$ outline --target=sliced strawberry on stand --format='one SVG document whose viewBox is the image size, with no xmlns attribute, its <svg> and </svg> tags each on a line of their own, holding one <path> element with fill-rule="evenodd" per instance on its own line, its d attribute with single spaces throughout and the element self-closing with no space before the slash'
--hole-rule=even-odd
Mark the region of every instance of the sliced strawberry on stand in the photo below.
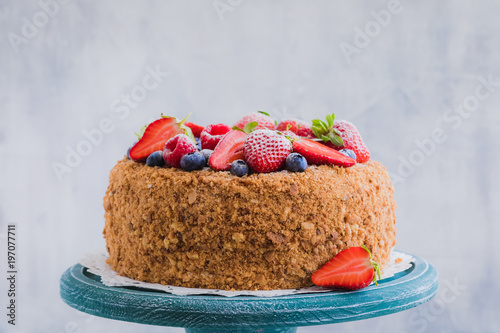
<svg viewBox="0 0 500 333">
<path fill-rule="evenodd" d="M 336 150 L 325 145 L 319 142 L 304 138 L 293 139 L 293 151 L 298 153 L 305 157 L 308 163 L 311 164 L 321 165 L 326 164 L 332 164 L 341 166 L 346 167 L 350 167 L 356 164 L 355 160 L 341 153 Z"/>
<path fill-rule="evenodd" d="M 194 136 L 194 137 L 199 138 L 201 134 L 201 133 L 204 129 L 204 127 L 190 122 L 186 122 L 185 125 L 190 128 Z"/>
<path fill-rule="evenodd" d="M 195 143 L 195 141 L 190 128 L 185 126 L 185 122 L 189 116 L 179 122 L 175 117 L 161 116 L 163 117 L 153 122 L 146 127 L 139 141 L 130 149 L 129 154 L 131 159 L 137 162 L 145 162 L 149 155 L 156 151 L 163 150 L 165 143 L 170 139 L 179 134 L 187 134 Z"/>
<path fill-rule="evenodd" d="M 334 287 L 351 290 L 356 290 L 364 288 L 368 286 L 373 282 L 377 285 L 377 279 L 380 279 L 380 272 L 379 265 L 371 259 L 372 257 L 370 251 L 364 246 L 360 247 L 351 247 L 340 252 L 326 264 L 312 275 L 312 280 L 315 285 L 327 287 Z"/>
</svg>

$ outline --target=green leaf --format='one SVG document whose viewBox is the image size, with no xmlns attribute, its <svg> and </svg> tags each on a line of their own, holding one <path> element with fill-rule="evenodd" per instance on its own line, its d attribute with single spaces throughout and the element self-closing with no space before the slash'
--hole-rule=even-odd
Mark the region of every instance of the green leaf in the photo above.
<svg viewBox="0 0 500 333">
<path fill-rule="evenodd" d="M 257 111 L 260 113 L 266 115 L 270 117 L 270 114 L 266 112 L 262 111 Z"/>
<path fill-rule="evenodd" d="M 333 143 L 335 146 L 339 147 L 343 146 L 343 141 L 341 137 L 335 134 L 331 133 L 329 135 L 329 141 Z"/>
<path fill-rule="evenodd" d="M 328 142 L 330 141 L 330 138 L 324 135 L 322 135 L 321 138 L 323 141 Z"/>
<path fill-rule="evenodd" d="M 189 126 L 181 125 L 181 128 L 184 130 L 185 134 L 186 135 L 193 141 L 195 145 L 197 144 L 196 140 L 192 132 L 191 128 L 187 127 Z"/>
<path fill-rule="evenodd" d="M 237 130 L 243 132 L 244 132 L 244 130 L 236 126 L 233 126 L 232 130 Z"/>
<path fill-rule="evenodd" d="M 316 127 L 312 127 L 311 130 L 312 130 L 314 135 L 318 138 L 321 138 L 322 134 L 321 131 L 319 131 Z"/>
<path fill-rule="evenodd" d="M 328 126 L 330 129 L 333 125 L 333 120 L 332 115 L 328 114 L 327 114 L 326 118 Z"/>
<path fill-rule="evenodd" d="M 258 125 L 258 122 L 254 121 L 255 122 L 250 122 L 245 125 L 243 129 L 243 133 L 244 132 L 247 134 L 251 133 Z"/>
<path fill-rule="evenodd" d="M 313 120 L 312 121 L 312 125 L 317 127 L 322 126 L 320 125 L 321 121 L 320 119 L 315 119 Z"/>
</svg>

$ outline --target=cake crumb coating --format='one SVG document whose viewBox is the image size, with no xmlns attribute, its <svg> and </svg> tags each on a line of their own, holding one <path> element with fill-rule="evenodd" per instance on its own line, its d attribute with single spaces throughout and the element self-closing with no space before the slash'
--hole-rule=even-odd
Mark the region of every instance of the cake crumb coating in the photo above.
<svg viewBox="0 0 500 333">
<path fill-rule="evenodd" d="M 383 164 L 374 160 L 348 168 L 333 166 L 309 166 L 302 174 L 283 171 L 266 174 L 254 174 L 240 178 L 229 173 L 207 169 L 191 172 L 170 168 L 148 167 L 125 158 L 117 163 L 110 173 L 108 189 L 104 198 L 105 220 L 104 234 L 109 254 L 108 264 L 121 275 L 141 281 L 187 287 L 232 290 L 266 290 L 299 288 L 312 285 L 311 275 L 343 249 L 364 245 L 372 252 L 373 258 L 383 266 L 387 263 L 391 249 L 396 242 L 394 189 Z"/>
</svg>

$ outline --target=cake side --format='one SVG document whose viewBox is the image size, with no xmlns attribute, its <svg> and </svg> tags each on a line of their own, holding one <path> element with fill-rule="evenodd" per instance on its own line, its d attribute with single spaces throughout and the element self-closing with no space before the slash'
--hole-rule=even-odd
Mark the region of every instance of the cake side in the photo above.
<svg viewBox="0 0 500 333">
<path fill-rule="evenodd" d="M 117 163 L 110 174 L 110 183 L 104 200 L 105 216 L 105 235 L 109 255 L 108 264 L 120 274 L 143 281 L 189 287 L 233 290 L 278 289 L 297 288 L 311 285 L 311 275 L 340 251 L 349 247 L 365 245 L 372 252 L 374 259 L 383 265 L 387 262 L 391 248 L 395 245 L 395 204 L 392 185 L 385 169 L 380 162 L 372 161 L 349 168 L 333 166 L 310 166 L 304 173 L 293 173 L 286 171 L 264 174 L 254 174 L 241 178 L 236 177 L 228 172 L 216 172 L 207 169 L 190 172 L 172 168 L 153 168 L 125 159 Z"/>
</svg>

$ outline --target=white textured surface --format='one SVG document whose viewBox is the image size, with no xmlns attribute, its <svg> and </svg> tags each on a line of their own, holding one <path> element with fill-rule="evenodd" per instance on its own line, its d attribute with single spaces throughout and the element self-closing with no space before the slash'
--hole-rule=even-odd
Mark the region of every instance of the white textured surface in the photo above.
<svg viewBox="0 0 500 333">
<path fill-rule="evenodd" d="M 37 1 L 0 1 L 0 233 L 8 223 L 18 223 L 19 241 L 19 324 L 9 328 L 2 313 L 0 332 L 178 332 L 183 331 L 107 320 L 83 315 L 63 304 L 58 295 L 60 274 L 90 249 L 104 248 L 102 198 L 106 188 L 109 171 L 134 140 L 134 132 L 161 112 L 180 117 L 192 111 L 194 123 L 233 122 L 244 114 L 258 109 L 309 118 L 335 111 L 339 118 L 350 120 L 359 128 L 375 159 L 383 161 L 393 176 L 410 156 L 419 164 L 407 170 L 401 167 L 402 178 L 395 184 L 398 207 L 398 248 L 422 257 L 435 264 L 441 276 L 441 288 L 434 302 L 391 316 L 324 327 L 302 328 L 299 332 L 500 332 L 500 253 L 496 247 L 500 236 L 500 178 L 499 173 L 500 87 L 495 87 L 473 112 L 450 113 L 474 93 L 481 77 L 500 81 L 499 1 L 401 1 L 402 9 L 348 64 L 340 48 L 342 42 L 353 44 L 355 26 L 362 28 L 373 19 L 371 12 L 387 8 L 388 1 L 266 0 L 242 1 L 220 19 L 211 1 L 71 1 L 15 51 L 9 42 L 9 33 L 22 34 L 23 16 L 30 20 L 42 9 Z M 50 163 L 65 161 L 67 145 L 73 149 L 86 138 L 81 131 L 95 129 L 106 116 L 114 121 L 115 128 L 59 183 Z M 141 84 L 149 68 L 157 67 L 170 74 L 135 107 L 112 111 L 112 103 Z M 427 147 L 428 155 L 419 155 L 416 142 L 431 138 L 433 131 L 440 142 Z M 6 302 L 5 279 L 1 277 L 0 306 Z M 1 237 L 0 268 L 5 271 L 4 241 Z"/>
<path fill-rule="evenodd" d="M 139 287 L 152 290 L 157 290 L 167 292 L 176 295 L 214 295 L 228 297 L 244 296 L 271 297 L 301 294 L 318 293 L 330 292 L 331 289 L 322 287 L 314 286 L 297 289 L 268 290 L 256 291 L 251 291 L 247 290 L 241 291 L 231 291 L 211 289 L 187 288 L 155 283 L 148 283 L 118 275 L 106 262 L 108 256 L 105 251 L 100 250 L 87 254 L 78 262 L 83 266 L 88 268 L 90 272 L 101 277 L 101 281 L 104 285 L 112 287 Z M 392 251 L 390 260 L 380 276 L 380 281 L 391 277 L 398 273 L 410 268 L 414 258 L 410 255 L 396 251 Z"/>
</svg>

